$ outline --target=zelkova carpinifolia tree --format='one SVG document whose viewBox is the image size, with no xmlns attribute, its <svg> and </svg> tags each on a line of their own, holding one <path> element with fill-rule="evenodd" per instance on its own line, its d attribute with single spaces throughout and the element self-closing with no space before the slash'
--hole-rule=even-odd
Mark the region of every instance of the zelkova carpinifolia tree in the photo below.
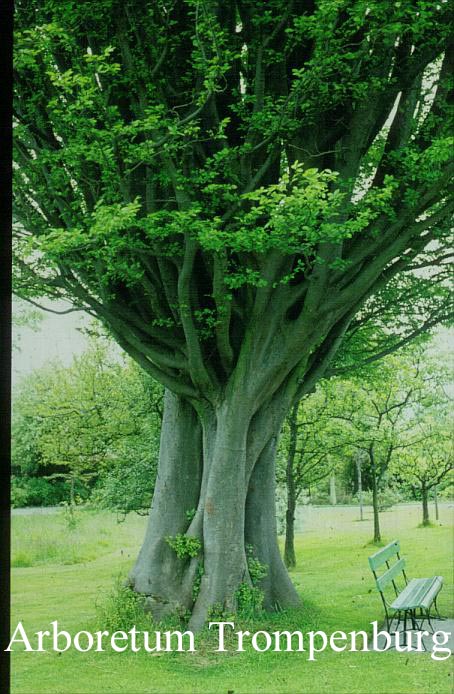
<svg viewBox="0 0 454 694">
<path fill-rule="evenodd" d="M 447 401 L 443 403 L 438 402 L 431 412 L 417 414 L 417 422 L 413 434 L 418 437 L 415 444 L 406 448 L 393 465 L 393 469 L 396 475 L 409 486 L 421 498 L 422 508 L 422 526 L 430 526 L 429 505 L 429 495 L 454 471 L 454 448 L 452 438 L 452 418 L 446 411 Z"/>
<path fill-rule="evenodd" d="M 450 90 L 453 54 L 448 45 L 453 14 L 450 3 L 418 0 L 398 3 L 380 1 L 186 0 L 67 2 L 20 0 L 16 3 L 15 181 L 18 294 L 64 296 L 101 319 L 124 350 L 166 387 L 159 473 L 146 538 L 129 580 L 136 591 L 147 594 L 154 614 L 161 616 L 178 608 L 191 611 L 190 628 L 200 628 L 213 605 L 235 611 L 239 586 L 250 583 L 245 545 L 268 567 L 261 584 L 267 609 L 300 602 L 279 556 L 274 515 L 274 457 L 277 436 L 288 408 L 322 375 L 353 320 L 368 299 L 415 265 L 444 264 L 445 242 L 454 205 L 450 198 L 452 96 Z M 177 555 L 166 539 L 183 534 L 199 539 L 200 552 L 196 557 Z M 200 590 L 193 592 L 194 577 L 202 573 Z"/>
</svg>

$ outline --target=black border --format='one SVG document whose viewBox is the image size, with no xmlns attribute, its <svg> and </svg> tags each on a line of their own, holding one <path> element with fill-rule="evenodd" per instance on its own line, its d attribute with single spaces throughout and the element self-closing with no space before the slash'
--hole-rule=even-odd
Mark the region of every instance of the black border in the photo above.
<svg viewBox="0 0 454 694">
<path fill-rule="evenodd" d="M 13 15 L 13 2 L 6 0 L 0 2 L 0 55 L 2 94 L 0 101 L 0 204 L 1 235 L 0 240 L 0 443 L 0 545 L 0 654 L 1 658 L 0 675 L 0 692 L 10 692 L 10 663 L 9 654 L 3 651 L 9 644 L 10 623 L 10 468 L 11 378 L 11 233 L 12 207 L 11 184 L 12 137 L 12 111 L 11 107 L 12 63 L 11 59 Z"/>
</svg>

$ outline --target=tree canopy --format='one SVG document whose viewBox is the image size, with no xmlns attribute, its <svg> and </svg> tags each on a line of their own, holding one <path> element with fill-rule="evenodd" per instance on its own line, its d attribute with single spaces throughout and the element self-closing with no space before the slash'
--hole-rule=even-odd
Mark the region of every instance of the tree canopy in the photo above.
<svg viewBox="0 0 454 694">
<path fill-rule="evenodd" d="M 444 239 L 452 220 L 452 96 L 452 51 L 448 50 L 452 9 L 448 3 L 416 2 L 222 2 L 61 2 L 17 2 L 15 129 L 18 292 L 67 296 L 105 320 L 121 345 L 155 376 L 176 392 L 192 396 L 220 391 L 244 353 L 250 353 L 252 330 L 265 311 L 271 320 L 266 329 L 278 358 L 274 371 L 290 370 L 305 351 L 313 315 L 323 306 L 320 329 L 312 340 L 311 363 L 318 363 L 367 298 L 403 271 L 430 263 L 440 277 L 446 258 Z M 392 304 L 417 289 L 410 275 L 394 293 Z M 424 249 L 431 252 L 421 260 L 413 260 Z"/>
</svg>

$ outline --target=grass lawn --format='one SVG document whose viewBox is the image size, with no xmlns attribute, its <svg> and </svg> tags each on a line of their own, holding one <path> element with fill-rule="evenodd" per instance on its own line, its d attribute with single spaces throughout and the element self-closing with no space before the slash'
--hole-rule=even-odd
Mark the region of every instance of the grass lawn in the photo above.
<svg viewBox="0 0 454 694">
<path fill-rule="evenodd" d="M 133 694 L 157 692 L 275 693 L 396 694 L 447 694 L 453 691 L 452 658 L 435 662 L 428 653 L 323 652 L 312 663 L 305 652 L 258 653 L 250 649 L 243 653 L 215 654 L 209 638 L 203 636 L 196 653 L 80 653 L 72 649 L 62 654 L 14 652 L 12 660 L 12 693 L 17 694 L 86 694 Z M 118 526 L 112 514 L 83 511 L 76 529 L 68 530 L 62 513 L 13 516 L 12 560 L 12 626 L 22 619 L 27 633 L 48 629 L 50 621 L 57 620 L 60 628 L 71 631 L 103 629 L 96 612 L 96 602 L 101 601 L 120 575 L 125 575 L 139 548 L 146 519 L 132 516 Z M 305 603 L 302 610 L 257 619 L 253 624 L 237 621 L 236 627 L 250 630 L 324 630 L 328 635 L 334 631 L 369 630 L 372 620 L 382 620 L 382 608 L 366 560 L 375 549 L 369 542 L 372 532 L 372 520 L 358 521 L 356 508 L 303 508 L 301 519 L 303 530 L 297 537 L 297 569 L 291 573 Z M 445 583 L 439 602 L 441 614 L 452 616 L 453 564 L 453 508 L 443 504 L 440 511 L 440 525 L 419 529 L 420 507 L 402 506 L 381 514 L 384 540 L 399 538 L 408 563 L 408 576 L 444 575 Z"/>
</svg>

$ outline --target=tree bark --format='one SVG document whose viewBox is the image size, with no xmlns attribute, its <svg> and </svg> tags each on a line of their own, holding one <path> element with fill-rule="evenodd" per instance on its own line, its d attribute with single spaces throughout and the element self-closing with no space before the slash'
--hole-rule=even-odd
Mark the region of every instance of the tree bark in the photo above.
<svg viewBox="0 0 454 694">
<path fill-rule="evenodd" d="M 192 601 L 192 584 L 184 565 L 165 539 L 185 532 L 189 525 L 188 513 L 197 507 L 202 473 L 202 430 L 196 412 L 186 401 L 166 390 L 164 400 L 164 407 L 157 478 L 144 542 L 129 578 L 132 587 L 138 592 L 148 596 L 147 605 L 157 620 L 167 615 L 190 608 Z"/>
<path fill-rule="evenodd" d="M 289 568 L 294 568 L 296 565 L 296 558 L 294 544 L 294 534 L 295 512 L 295 507 L 296 505 L 294 499 L 288 498 L 286 514 L 286 527 L 285 542 L 284 557 L 285 565 Z"/>
<path fill-rule="evenodd" d="M 421 489 L 422 497 L 422 504 L 423 516 L 422 525 L 427 527 L 430 523 L 429 510 L 429 505 L 428 498 L 429 490 L 423 482 Z"/>
<path fill-rule="evenodd" d="M 249 484 L 246 506 L 246 521 L 245 534 L 246 544 L 252 547 L 259 561 L 267 567 L 267 574 L 260 584 L 260 588 L 264 591 L 264 608 L 270 610 L 277 610 L 286 607 L 297 607 L 302 603 L 292 583 L 282 560 L 278 545 L 275 506 L 275 457 L 277 442 L 277 436 L 273 436 L 264 448 L 254 467 Z"/>
<path fill-rule="evenodd" d="M 374 535 L 373 542 L 379 544 L 381 541 L 380 523 L 379 516 L 379 504 L 378 491 L 377 476 L 375 466 L 376 465 L 372 462 L 371 468 L 372 472 L 372 497 L 373 507 L 374 529 Z"/>
<path fill-rule="evenodd" d="M 251 585 L 246 548 L 266 567 L 267 574 L 259 586 L 264 594 L 264 606 L 269 610 L 299 604 L 299 598 L 289 578 L 279 553 L 275 513 L 275 475 L 274 466 L 276 442 L 281 420 L 277 417 L 270 435 L 269 417 L 251 419 L 243 397 L 234 392 L 215 408 L 197 405 L 197 409 L 180 397 L 166 391 L 158 476 L 144 543 L 129 579 L 134 590 L 147 596 L 146 604 L 157 620 L 173 613 L 191 613 L 189 628 L 199 630 L 212 612 L 231 614 L 237 611 L 237 592 L 242 584 Z M 178 556 L 167 540 L 178 535 L 199 540 L 200 548 L 197 556 Z"/>
<path fill-rule="evenodd" d="M 438 496 L 438 492 L 437 485 L 435 485 L 434 488 L 434 501 L 435 513 L 435 517 L 438 522 L 439 519 L 439 515 Z"/>
<path fill-rule="evenodd" d="M 334 474 L 333 473 L 330 477 L 330 504 L 333 505 L 337 505 L 336 483 L 336 479 Z"/>
<path fill-rule="evenodd" d="M 363 502 L 362 477 L 362 462 L 361 455 L 359 451 L 357 451 L 356 454 L 357 481 L 358 485 L 358 493 L 360 512 L 360 521 L 364 521 Z"/>
<path fill-rule="evenodd" d="M 285 564 L 288 568 L 292 568 L 296 566 L 296 557 L 294 545 L 294 530 L 296 503 L 295 471 L 295 463 L 297 440 L 297 419 L 299 402 L 293 408 L 289 420 L 289 447 L 286 470 L 287 505 L 286 514 L 286 526 L 285 539 L 284 560 Z"/>
</svg>

